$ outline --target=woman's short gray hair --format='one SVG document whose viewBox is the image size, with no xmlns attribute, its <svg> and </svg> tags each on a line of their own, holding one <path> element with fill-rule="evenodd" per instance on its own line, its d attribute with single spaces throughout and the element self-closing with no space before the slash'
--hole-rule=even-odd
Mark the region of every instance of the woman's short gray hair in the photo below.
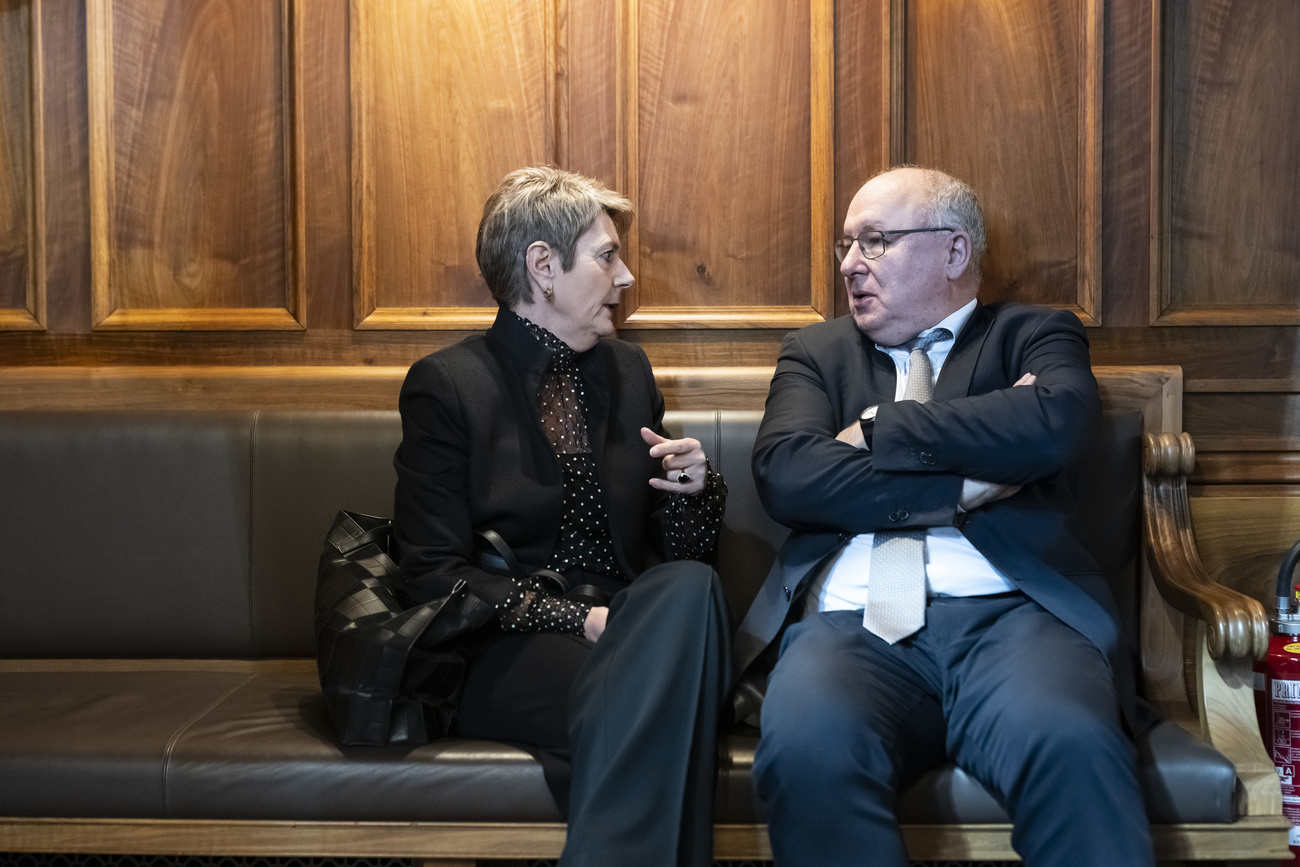
<svg viewBox="0 0 1300 867">
<path fill-rule="evenodd" d="M 602 211 L 609 215 L 620 235 L 625 233 L 633 217 L 632 205 L 628 199 L 593 179 L 551 166 L 522 168 L 509 173 L 486 201 L 477 234 L 476 257 L 482 274 L 494 298 L 500 306 L 507 308 L 532 301 L 532 292 L 528 282 L 526 251 L 533 242 L 542 241 L 559 253 L 563 271 L 573 268 L 577 240 L 594 224 Z"/>
</svg>

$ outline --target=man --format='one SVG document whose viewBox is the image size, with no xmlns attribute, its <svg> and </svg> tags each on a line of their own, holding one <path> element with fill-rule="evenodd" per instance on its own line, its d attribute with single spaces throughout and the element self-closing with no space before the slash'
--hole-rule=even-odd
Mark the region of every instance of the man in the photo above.
<svg viewBox="0 0 1300 867">
<path fill-rule="evenodd" d="M 898 795 L 925 770 L 949 758 L 999 798 L 1015 822 L 1012 844 L 1029 865 L 1134 865 L 1154 862 L 1128 734 L 1150 723 L 1136 707 L 1129 654 L 1104 577 L 1067 526 L 1074 505 L 1063 475 L 1098 430 L 1100 407 L 1084 330 L 1073 314 L 1013 304 L 980 305 L 976 299 L 984 240 L 983 218 L 973 190 L 941 172 L 905 166 L 873 177 L 852 199 L 838 248 L 852 315 L 796 331 L 783 344 L 755 447 L 752 465 L 764 506 L 793 532 L 739 631 L 735 656 L 742 672 L 785 628 L 764 701 L 755 772 L 778 865 L 906 865 L 908 861 L 894 811 Z"/>
</svg>

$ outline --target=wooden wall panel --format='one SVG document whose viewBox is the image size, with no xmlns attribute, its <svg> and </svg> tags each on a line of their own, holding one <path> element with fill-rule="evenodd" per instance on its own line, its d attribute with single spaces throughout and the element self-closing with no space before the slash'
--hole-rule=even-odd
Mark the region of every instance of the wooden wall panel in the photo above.
<svg viewBox="0 0 1300 867">
<path fill-rule="evenodd" d="M 1219 494 L 1213 493 L 1191 499 L 1191 512 L 1199 548 L 1209 572 L 1227 585 L 1263 601 L 1272 608 L 1280 565 L 1289 548 L 1300 538 L 1300 489 L 1280 486 L 1254 486 L 1253 490 L 1238 486 Z"/>
<path fill-rule="evenodd" d="M 476 229 L 484 201 L 506 173 L 519 167 L 554 161 L 559 120 L 556 111 L 557 0 L 449 0 L 394 3 L 353 0 L 351 11 L 356 327 L 363 329 L 480 328 L 490 324 L 496 309 L 478 271 L 474 255 Z"/>
<path fill-rule="evenodd" d="M 1300 88 L 1300 5 L 1291 0 L 1199 0 L 1165 5 L 1162 23 L 1165 50 L 1163 172 L 1156 178 L 1168 186 L 1160 197 L 1163 245 L 1153 300 L 1155 324 L 1300 324 L 1300 229 L 1295 217 L 1296 194 L 1300 189 L 1300 165 L 1294 145 L 1300 141 L 1300 116 L 1295 95 Z"/>
<path fill-rule="evenodd" d="M 981 293 L 984 300 L 1010 299 L 1071 309 L 1089 324 L 1099 324 L 1100 310 L 1101 43 L 1103 0 L 964 0 L 960 2 L 902 4 L 906 37 L 902 81 L 895 84 L 902 97 L 890 122 L 904 130 L 895 136 L 894 162 L 911 162 L 941 168 L 971 183 L 979 193 L 986 213 L 989 250 Z"/>
<path fill-rule="evenodd" d="M 90 82 L 92 233 L 94 272 L 93 303 L 97 330 L 217 329 L 301 329 L 302 287 L 295 274 L 297 220 L 293 177 L 290 18 L 288 0 L 250 4 L 226 0 L 171 0 L 149 3 L 89 0 L 87 47 Z"/>
<path fill-rule="evenodd" d="M 638 209 L 631 247 L 633 271 L 638 282 L 622 304 L 626 325 L 643 328 L 793 327 L 829 317 L 835 279 L 828 247 L 834 223 L 833 144 L 834 9 L 829 0 L 786 0 L 756 3 L 745 0 L 698 0 L 694 2 L 628 3 L 625 8 L 626 122 L 620 125 L 626 187 Z"/>
<path fill-rule="evenodd" d="M 33 144 L 40 139 L 39 87 L 40 47 L 36 6 L 21 0 L 0 0 L 0 330 L 40 330 L 44 323 L 44 309 L 40 205 L 42 193 L 38 161 L 39 151 Z"/>
<path fill-rule="evenodd" d="M 393 381 L 415 359 L 483 327 L 495 312 L 472 259 L 481 201 L 509 169 L 553 160 L 626 192 L 641 206 L 628 245 L 639 286 L 627 301 L 621 335 L 643 346 L 676 401 L 758 407 L 781 340 L 792 326 L 844 312 L 844 292 L 828 251 L 853 194 L 872 173 L 901 159 L 936 164 L 972 181 L 989 210 L 992 248 L 983 295 L 1071 308 L 1089 324 L 1094 364 L 1181 364 L 1186 381 L 1186 427 L 1197 441 L 1196 500 L 1225 499 L 1198 517 L 1222 569 L 1244 555 L 1231 545 L 1240 525 L 1255 529 L 1300 502 L 1300 231 L 1289 210 L 1300 183 L 1300 125 L 1293 104 L 1300 76 L 1300 3 L 1280 0 L 483 0 L 0 0 L 0 365 L 49 370 L 121 368 L 146 380 L 175 374 L 206 383 L 238 369 L 362 366 Z"/>
</svg>

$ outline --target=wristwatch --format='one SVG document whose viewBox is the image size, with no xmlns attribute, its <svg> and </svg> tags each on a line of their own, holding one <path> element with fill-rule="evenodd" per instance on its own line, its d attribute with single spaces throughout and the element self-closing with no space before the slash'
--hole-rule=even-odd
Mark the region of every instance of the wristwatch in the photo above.
<svg viewBox="0 0 1300 867">
<path fill-rule="evenodd" d="M 871 451 L 873 442 L 874 424 L 878 409 L 878 405 L 873 405 L 864 409 L 860 415 L 859 422 L 865 445 L 865 449 L 869 452 Z"/>
</svg>

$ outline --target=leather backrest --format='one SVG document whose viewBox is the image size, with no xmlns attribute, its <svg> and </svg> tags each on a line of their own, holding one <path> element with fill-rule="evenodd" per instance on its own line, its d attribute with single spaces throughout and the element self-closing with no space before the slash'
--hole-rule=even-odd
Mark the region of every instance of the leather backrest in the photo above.
<svg viewBox="0 0 1300 867">
<path fill-rule="evenodd" d="M 0 569 L 0 657 L 242 657 L 311 656 L 314 652 L 312 609 L 317 559 L 330 521 L 339 508 L 389 516 L 395 478 L 391 459 L 402 434 L 396 411 L 129 411 L 0 412 L 0 529 L 7 541 Z M 750 455 L 761 411 L 671 412 L 665 422 L 671 433 L 699 438 L 731 491 L 716 564 L 738 615 L 742 617 L 788 531 L 768 518 L 759 502 L 750 469 Z M 1134 616 L 1139 536 L 1141 415 L 1132 411 L 1109 413 L 1093 451 L 1071 477 L 1083 505 L 1080 530 L 1115 585 L 1125 617 Z"/>
<path fill-rule="evenodd" d="M 1138 593 L 1141 557 L 1141 533 L 1143 418 L 1140 410 L 1129 408 L 1104 411 L 1100 432 L 1082 461 L 1068 473 L 1079 508 L 1076 531 L 1109 580 L 1117 603 L 1122 625 L 1131 641 L 1136 639 L 1138 626 Z"/>
<path fill-rule="evenodd" d="M 5 539 L 0 564 L 0 655 L 42 657 L 117 656 L 242 656 L 250 651 L 248 501 L 251 460 L 252 413 L 186 412 L 0 412 L 0 531 Z"/>
</svg>

